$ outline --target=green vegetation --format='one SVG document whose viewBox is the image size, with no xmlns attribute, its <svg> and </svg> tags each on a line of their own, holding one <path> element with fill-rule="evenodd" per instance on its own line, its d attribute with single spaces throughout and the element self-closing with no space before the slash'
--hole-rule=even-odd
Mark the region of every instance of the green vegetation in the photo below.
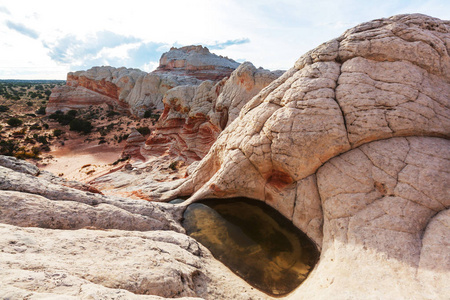
<svg viewBox="0 0 450 300">
<path fill-rule="evenodd" d="M 125 156 L 121 158 L 112 163 L 112 165 L 116 165 L 120 162 L 122 162 L 130 159 L 130 158 L 129 156 Z"/>
<path fill-rule="evenodd" d="M 137 131 L 140 133 L 145 136 L 150 134 L 150 129 L 147 127 L 141 127 L 137 128 Z"/>
<path fill-rule="evenodd" d="M 155 122 L 159 119 L 160 115 L 161 114 L 154 113 L 152 108 L 149 109 L 144 112 L 143 118 L 150 118 Z"/>
<path fill-rule="evenodd" d="M 17 127 L 23 124 L 23 121 L 20 119 L 15 117 L 11 117 L 13 118 L 8 119 L 6 123 L 12 127 Z"/>
<path fill-rule="evenodd" d="M 112 110 L 108 111 L 106 116 L 110 118 L 110 117 L 114 117 L 115 116 L 120 115 L 120 113 Z"/>
<path fill-rule="evenodd" d="M 42 81 L 0 80 L 0 154 L 13 156 L 23 159 L 37 159 L 46 158 L 45 152 L 50 151 L 50 147 L 63 144 L 67 139 L 80 138 L 76 133 L 69 133 L 69 130 L 87 136 L 83 141 L 88 143 L 96 141 L 100 144 L 120 143 L 127 139 L 132 127 L 136 127 L 139 132 L 144 135 L 150 135 L 153 121 L 159 117 L 152 109 L 145 113 L 146 119 L 135 120 L 118 111 L 97 106 L 92 106 L 86 109 L 65 111 L 57 111 L 51 114 L 46 114 L 46 108 L 52 89 L 65 83 L 64 81 Z M 122 161 L 129 159 L 125 157 Z"/>
<path fill-rule="evenodd" d="M 82 132 L 86 134 L 90 133 L 92 131 L 93 127 L 90 121 L 84 119 L 76 118 L 69 123 L 70 130 L 73 131 Z"/>
<path fill-rule="evenodd" d="M 45 106 L 41 106 L 37 111 L 36 109 L 36 114 L 41 115 L 45 115 L 46 113 L 45 109 L 46 110 Z"/>
<path fill-rule="evenodd" d="M 57 121 L 59 124 L 64 125 L 68 125 L 74 120 L 77 115 L 78 114 L 76 110 L 69 110 L 66 114 L 59 110 L 54 113 L 50 115 L 49 114 L 49 119 Z"/>
<path fill-rule="evenodd" d="M 58 137 L 62 135 L 63 133 L 64 135 L 64 131 L 60 129 L 54 129 L 53 132 L 53 136 Z"/>
<path fill-rule="evenodd" d="M 174 162 L 170 163 L 169 168 L 173 170 L 176 170 L 177 168 L 177 164 L 178 166 L 177 161 L 172 161 Z"/>
</svg>

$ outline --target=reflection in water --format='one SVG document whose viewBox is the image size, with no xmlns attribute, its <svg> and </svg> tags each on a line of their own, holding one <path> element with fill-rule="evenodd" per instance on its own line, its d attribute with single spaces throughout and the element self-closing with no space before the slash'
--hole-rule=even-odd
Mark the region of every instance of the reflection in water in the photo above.
<svg viewBox="0 0 450 300">
<path fill-rule="evenodd" d="M 186 202 L 186 199 L 178 198 L 175 199 L 170 201 L 167 203 L 174 204 L 179 204 L 184 202 L 185 200 Z"/>
<path fill-rule="evenodd" d="M 310 239 L 276 211 L 262 202 L 245 198 L 236 198 L 223 200 L 213 199 L 189 205 L 184 214 L 183 225 L 189 235 L 197 240 L 209 249 L 215 257 L 252 285 L 267 293 L 274 295 L 282 295 L 290 292 L 298 286 L 307 276 L 317 261 L 319 256 L 318 250 Z"/>
</svg>

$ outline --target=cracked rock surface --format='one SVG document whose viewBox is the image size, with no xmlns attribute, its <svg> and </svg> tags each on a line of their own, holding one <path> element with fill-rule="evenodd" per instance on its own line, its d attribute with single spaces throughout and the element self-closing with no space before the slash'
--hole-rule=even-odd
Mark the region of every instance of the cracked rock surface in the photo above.
<svg viewBox="0 0 450 300">
<path fill-rule="evenodd" d="M 264 89 L 242 108 L 239 117 L 226 128 L 206 156 L 183 182 L 177 182 L 176 189 L 155 191 L 154 196 L 164 200 L 190 194 L 189 203 L 205 198 L 249 197 L 263 201 L 274 207 L 312 238 L 323 251 L 317 268 L 295 294 L 295 299 L 327 299 L 340 294 L 342 298 L 389 297 L 401 299 L 420 298 L 441 298 L 450 292 L 443 282 L 449 280 L 448 237 L 449 178 L 450 94 L 450 22 L 418 14 L 381 19 L 361 24 L 347 31 L 340 37 L 323 44 L 302 56 L 293 67 Z M 441 262 L 438 267 L 432 260 Z"/>
<path fill-rule="evenodd" d="M 267 299 L 264 294 L 255 290 L 212 257 L 208 250 L 184 233 L 180 220 L 183 208 L 171 204 L 150 202 L 91 193 L 63 185 L 48 174 L 39 172 L 29 163 L 0 156 L 0 197 L 0 299 L 163 299 L 177 297 L 183 299 Z"/>
</svg>

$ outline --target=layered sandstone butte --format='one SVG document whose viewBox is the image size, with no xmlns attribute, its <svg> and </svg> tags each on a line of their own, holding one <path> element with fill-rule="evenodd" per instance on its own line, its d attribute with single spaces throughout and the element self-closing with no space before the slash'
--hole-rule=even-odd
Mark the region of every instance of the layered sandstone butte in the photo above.
<svg viewBox="0 0 450 300">
<path fill-rule="evenodd" d="M 146 143 L 144 151 L 147 155 L 156 155 L 167 154 L 184 160 L 189 163 L 203 158 L 224 128 L 236 118 L 241 108 L 254 96 L 261 90 L 281 75 L 282 71 L 273 72 L 261 68 L 257 69 L 249 62 L 245 62 L 234 71 L 229 78 L 215 83 L 208 80 L 197 86 L 179 86 L 168 91 L 163 99 L 165 109 L 157 124 L 156 129 Z"/>
<path fill-rule="evenodd" d="M 169 52 L 164 53 L 160 59 L 160 64 L 156 71 L 157 72 L 165 72 L 169 71 L 174 74 L 190 76 L 203 80 L 211 80 L 216 81 L 229 76 L 240 64 L 226 57 L 219 56 L 210 52 L 208 48 L 201 46 L 187 46 L 179 48 L 172 47 Z"/>
<path fill-rule="evenodd" d="M 450 278 L 448 231 L 450 198 L 450 142 L 450 22 L 418 14 L 397 16 L 361 24 L 347 31 L 340 37 L 323 44 L 302 56 L 290 70 L 273 82 L 243 107 L 238 118 L 225 129 L 206 156 L 186 180 L 174 190 L 163 190 L 162 199 L 169 199 L 182 195 L 191 195 L 189 202 L 205 198 L 249 197 L 264 201 L 278 210 L 312 238 L 323 250 L 317 269 L 292 298 L 299 299 L 341 297 L 440 298 L 449 293 L 446 284 Z"/>
<path fill-rule="evenodd" d="M 147 109 L 163 109 L 163 96 L 168 90 L 181 85 L 198 85 L 205 80 L 218 81 L 230 75 L 240 64 L 232 60 L 210 53 L 208 49 L 201 46 L 187 46 L 179 49 L 173 48 L 168 52 L 163 54 L 160 67 L 155 72 L 147 73 L 136 69 L 107 67 L 94 67 L 86 71 L 70 72 L 67 77 L 67 82 L 66 86 L 54 88 L 46 109 L 46 113 L 52 113 L 58 110 L 65 111 L 73 109 L 87 108 L 92 105 L 106 104 L 112 108 L 128 112 L 134 115 L 141 117 Z"/>
</svg>

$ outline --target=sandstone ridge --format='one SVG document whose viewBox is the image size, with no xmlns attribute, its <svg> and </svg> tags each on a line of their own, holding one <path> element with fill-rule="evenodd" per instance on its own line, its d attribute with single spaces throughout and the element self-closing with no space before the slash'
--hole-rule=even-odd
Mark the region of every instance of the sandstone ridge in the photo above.
<svg viewBox="0 0 450 300">
<path fill-rule="evenodd" d="M 179 86 L 168 91 L 163 99 L 165 109 L 157 124 L 156 129 L 146 143 L 143 152 L 149 155 L 159 155 L 166 153 L 190 163 L 204 157 L 222 130 L 236 118 L 241 108 L 254 96 L 261 90 L 281 75 L 283 71 L 271 71 L 261 68 L 257 69 L 249 62 L 244 62 L 228 78 L 215 83 L 211 81 L 205 81 L 197 86 Z"/>
<path fill-rule="evenodd" d="M 250 197 L 264 201 L 278 210 L 312 238 L 322 249 L 322 256 L 315 271 L 296 293 L 297 299 L 321 298 L 350 295 L 357 298 L 374 297 L 409 298 L 444 297 L 446 288 L 442 281 L 430 279 L 439 271 L 448 281 L 450 274 L 448 261 L 440 267 L 427 260 L 432 257 L 442 262 L 450 244 L 437 242 L 444 229 L 441 224 L 448 223 L 449 192 L 450 80 L 450 22 L 418 14 L 396 16 L 364 23 L 347 31 L 340 37 L 323 44 L 302 56 L 291 69 L 264 89 L 241 109 L 239 117 L 224 130 L 205 157 L 184 182 L 176 182 L 176 190 L 161 189 L 152 195 L 167 200 L 182 195 L 192 195 L 187 202 L 208 198 Z M 409 286 L 407 291 L 393 286 Z M 359 282 L 364 280 L 363 289 Z"/>
</svg>

